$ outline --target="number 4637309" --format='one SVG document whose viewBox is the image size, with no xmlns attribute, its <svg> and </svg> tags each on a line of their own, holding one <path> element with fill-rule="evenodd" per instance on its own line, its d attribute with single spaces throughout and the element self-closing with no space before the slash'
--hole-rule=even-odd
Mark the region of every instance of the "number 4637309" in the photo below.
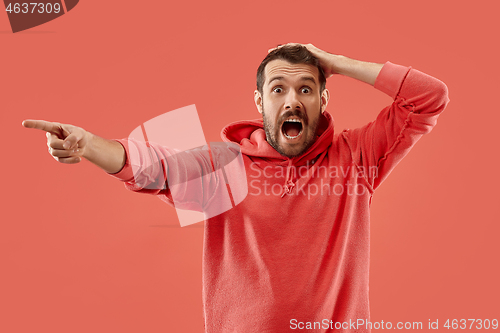
<svg viewBox="0 0 500 333">
<path fill-rule="evenodd" d="M 467 329 L 467 324 L 470 324 L 468 329 L 490 329 L 490 328 L 494 329 L 498 329 L 498 320 L 494 319 L 490 321 L 490 319 L 467 319 L 469 320 L 463 319 L 455 319 L 451 320 L 451 322 L 449 318 L 443 326 L 448 329 Z"/>
<path fill-rule="evenodd" d="M 41 13 L 39 14 L 48 13 L 59 13 L 61 10 L 61 5 L 58 3 L 51 4 L 53 3 L 9 3 L 6 9 L 7 12 L 12 13 Z"/>
</svg>

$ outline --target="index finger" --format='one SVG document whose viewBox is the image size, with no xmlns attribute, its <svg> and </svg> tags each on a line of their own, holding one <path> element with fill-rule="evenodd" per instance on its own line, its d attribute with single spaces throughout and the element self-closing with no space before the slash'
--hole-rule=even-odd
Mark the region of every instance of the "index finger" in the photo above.
<svg viewBox="0 0 500 333">
<path fill-rule="evenodd" d="M 58 123 L 50 122 L 42 120 L 35 120 L 27 119 L 29 120 L 24 120 L 22 123 L 23 126 L 27 128 L 32 128 L 41 130 L 55 134 L 57 134 L 61 131 L 59 131 Z"/>
</svg>

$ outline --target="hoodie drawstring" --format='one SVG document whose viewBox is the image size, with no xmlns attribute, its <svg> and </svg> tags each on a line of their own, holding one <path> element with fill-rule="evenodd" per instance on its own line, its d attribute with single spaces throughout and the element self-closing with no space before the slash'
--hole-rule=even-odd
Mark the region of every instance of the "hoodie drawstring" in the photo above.
<svg viewBox="0 0 500 333">
<path fill-rule="evenodd" d="M 295 186 L 295 184 L 291 179 L 291 175 L 292 159 L 290 159 L 289 162 L 287 169 L 287 173 L 285 183 L 283 186 L 283 192 L 281 196 L 282 199 L 286 194 L 290 194 Z"/>
<path fill-rule="evenodd" d="M 288 194 L 291 194 L 293 190 L 296 185 L 297 184 L 292 181 L 291 168 L 292 170 L 292 159 L 290 159 L 289 162 L 287 169 L 287 174 L 286 178 L 285 183 L 283 186 L 283 194 L 282 192 L 281 198 Z M 312 162 L 312 166 L 308 171 L 304 181 L 304 184 L 308 182 L 310 178 L 312 178 L 317 169 L 317 165 L 321 163 L 325 157 L 327 153 L 326 149 L 324 152 L 322 152 L 320 156 Z"/>
</svg>

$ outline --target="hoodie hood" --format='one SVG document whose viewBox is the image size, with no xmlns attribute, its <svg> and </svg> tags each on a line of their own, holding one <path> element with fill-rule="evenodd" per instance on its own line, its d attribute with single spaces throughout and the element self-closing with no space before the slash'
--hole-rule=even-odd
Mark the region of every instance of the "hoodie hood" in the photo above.
<svg viewBox="0 0 500 333">
<path fill-rule="evenodd" d="M 306 152 L 299 156 L 291 158 L 282 155 L 275 150 L 267 141 L 262 119 L 236 122 L 228 125 L 221 132 L 222 139 L 226 142 L 232 142 L 238 144 L 242 153 L 246 155 L 265 159 L 272 163 L 287 167 L 286 178 L 283 185 L 282 198 L 287 194 L 291 194 L 296 186 L 300 187 L 307 183 L 314 173 L 317 165 L 319 165 L 326 155 L 328 148 L 332 143 L 333 139 L 333 119 L 329 113 L 324 112 L 319 121 L 318 134 L 314 143 Z M 304 177 L 297 177 L 294 167 L 301 166 L 306 164 L 310 161 L 312 166 Z"/>
<path fill-rule="evenodd" d="M 320 118 L 318 130 L 318 134 L 314 143 L 306 152 L 299 156 L 291 158 L 282 155 L 275 150 L 267 141 L 262 119 L 234 122 L 224 127 L 221 133 L 222 140 L 225 142 L 233 142 L 239 145 L 242 153 L 246 155 L 268 159 L 275 163 L 282 164 L 291 164 L 297 166 L 306 164 L 309 160 L 313 159 L 326 150 L 332 142 L 334 133 L 333 126 L 334 124 L 333 119 L 329 113 L 325 111 Z"/>
</svg>

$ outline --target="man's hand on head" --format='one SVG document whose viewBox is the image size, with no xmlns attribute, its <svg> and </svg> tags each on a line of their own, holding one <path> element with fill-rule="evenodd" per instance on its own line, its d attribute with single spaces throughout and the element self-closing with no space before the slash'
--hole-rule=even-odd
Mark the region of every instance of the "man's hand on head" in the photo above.
<svg viewBox="0 0 500 333">
<path fill-rule="evenodd" d="M 288 43 L 269 50 L 267 51 L 270 52 L 286 45 L 301 45 L 305 47 L 318 59 L 327 79 L 334 74 L 341 74 L 361 81 L 374 86 L 375 81 L 383 66 L 383 64 L 360 61 L 343 56 L 329 53 L 318 48 L 311 44 Z"/>
<path fill-rule="evenodd" d="M 267 50 L 270 52 L 284 46 L 301 45 L 305 47 L 318 59 L 323 70 L 325 74 L 325 78 L 329 78 L 334 74 L 339 74 L 335 69 L 335 62 L 338 55 L 331 54 L 316 47 L 312 44 L 288 43 L 287 44 L 279 45 L 278 47 Z"/>
</svg>

